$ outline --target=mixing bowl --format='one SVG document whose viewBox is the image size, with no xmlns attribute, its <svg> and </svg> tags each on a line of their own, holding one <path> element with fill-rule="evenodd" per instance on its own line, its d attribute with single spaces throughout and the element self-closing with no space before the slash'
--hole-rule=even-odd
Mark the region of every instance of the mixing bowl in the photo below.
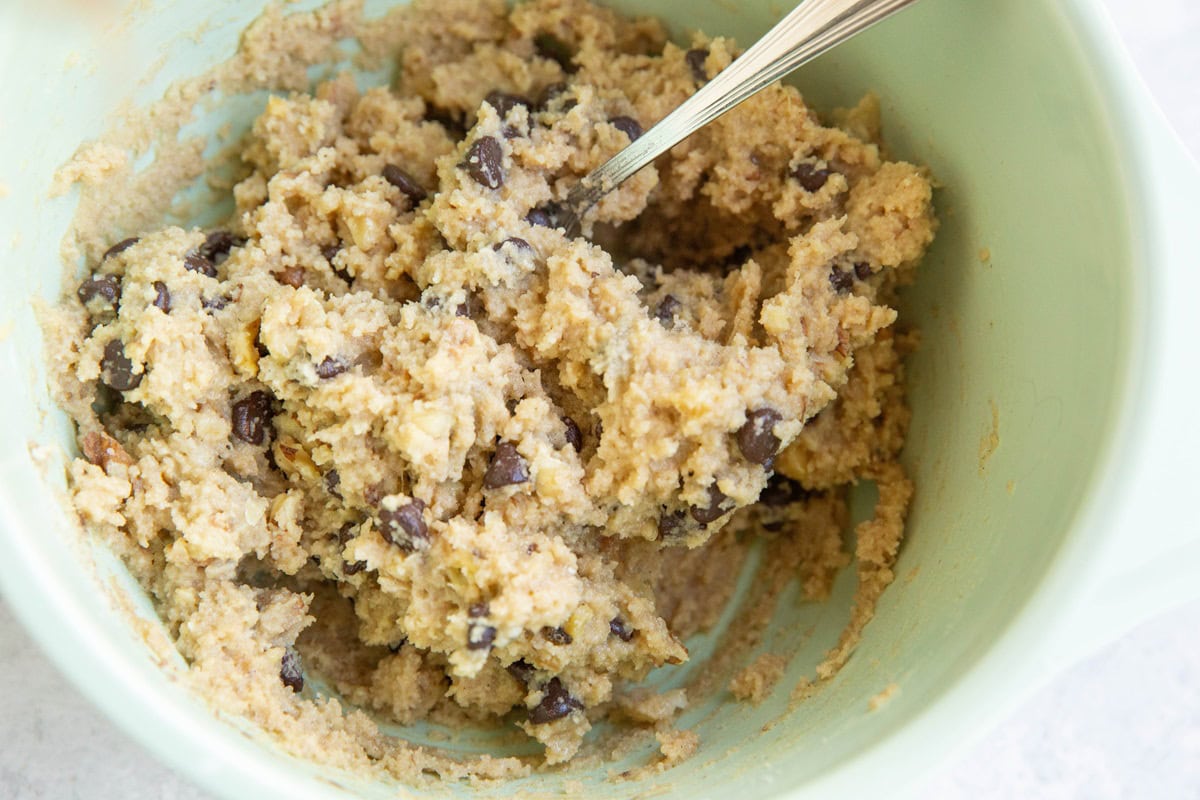
<svg viewBox="0 0 1200 800">
<path fill-rule="evenodd" d="M 923 345 L 910 361 L 913 425 L 904 457 L 919 487 L 896 577 L 857 652 L 842 672 L 805 702 L 789 706 L 789 690 L 814 667 L 845 621 L 855 578 L 847 571 L 828 604 L 806 604 L 786 594 L 762 646 L 796 655 L 772 697 L 758 708 L 729 702 L 719 693 L 690 709 L 679 723 L 701 735 L 701 753 L 674 770 L 633 781 L 612 781 L 608 767 L 570 768 L 497 787 L 442 786 L 419 790 L 374 783 L 295 760 L 244 724 L 215 712 L 188 693 L 177 657 L 148 645 L 159 629 L 148 604 L 113 557 L 78 534 L 61 505 L 64 455 L 73 449 L 70 423 L 49 401 L 32 299 L 57 297 L 64 278 L 58 250 L 76 199 L 48 195 L 52 174 L 83 141 L 118 123 L 122 102 L 149 103 L 175 79 L 200 73 L 233 54 L 239 31 L 262 9 L 258 0 L 142 0 L 93 4 L 56 0 L 8 0 L 0 10 L 0 227 L 4 281 L 0 295 L 0 368 L 4 379 L 0 505 L 0 585 L 8 602 L 63 671 L 100 707 L 150 750 L 220 796 L 238 798 L 585 795 L 593 798 L 665 795 L 730 798 L 858 796 L 899 787 L 961 745 L 1051 671 L 1157 609 L 1197 593 L 1200 544 L 1186 498 L 1196 489 L 1192 455 L 1200 441 L 1192 398 L 1200 394 L 1192 345 L 1197 328 L 1190 304 L 1200 293 L 1200 180 L 1139 84 L 1098 4 L 1087 0 L 928 0 L 798 72 L 792 79 L 819 110 L 853 102 L 867 89 L 882 95 L 886 137 L 897 155 L 930 165 L 943 186 L 936 199 L 944 225 L 902 312 L 923 330 Z M 622 11 L 662 15 L 680 32 L 695 27 L 752 42 L 785 9 L 776 1 L 613 2 Z M 217 105 L 201 126 L 245 125 L 255 112 L 253 99 Z M 708 634 L 690 643 L 699 663 L 720 639 Z M 652 676 L 663 685 L 687 678 L 678 671 Z M 417 726 L 407 734 L 420 741 L 437 733 Z M 485 747 L 469 735 L 450 747 Z M 888 703 L 869 702 L 891 686 Z"/>
</svg>

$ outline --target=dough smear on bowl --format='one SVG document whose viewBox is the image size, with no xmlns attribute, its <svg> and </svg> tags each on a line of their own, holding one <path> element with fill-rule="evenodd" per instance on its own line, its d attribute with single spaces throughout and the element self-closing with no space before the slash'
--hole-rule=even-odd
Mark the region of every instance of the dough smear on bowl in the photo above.
<svg viewBox="0 0 1200 800">
<path fill-rule="evenodd" d="M 656 734 L 669 764 L 695 750 L 694 736 L 671 730 L 689 695 L 636 687 L 651 669 L 688 660 L 685 637 L 712 624 L 731 594 L 745 551 L 757 541 L 770 550 L 775 590 L 798 578 L 807 598 L 820 599 L 851 556 L 843 543 L 848 485 L 874 479 L 881 490 L 875 518 L 858 527 L 859 594 L 853 620 L 821 674 L 844 663 L 890 576 L 911 488 L 896 460 L 907 426 L 902 360 L 914 337 L 896 332 L 895 289 L 908 282 L 935 232 L 930 180 L 923 168 L 885 158 L 872 98 L 825 126 L 792 88 L 775 85 L 692 137 L 604 199 L 574 241 L 553 226 L 555 205 L 578 179 L 628 144 L 729 63 L 737 51 L 729 40 L 700 38 L 681 49 L 655 20 L 628 20 L 581 0 L 538 0 L 508 9 L 500 2 L 437 0 L 366 22 L 353 2 L 288 17 L 275 8 L 245 33 L 240 53 L 207 86 L 301 88 L 297 59 L 326 57 L 337 41 L 355 37 L 399 64 L 394 86 L 359 90 L 348 74 L 268 99 L 241 148 L 234 214 L 219 228 L 139 225 L 131 198 L 88 203 L 76 232 L 88 272 L 47 317 L 51 365 L 61 401 L 77 424 L 81 456 L 70 465 L 71 500 L 86 528 L 112 544 L 154 599 L 196 686 L 219 707 L 271 731 L 297 754 L 403 777 L 504 778 L 572 759 L 598 719 Z M 379 721 L 518 729 L 542 744 L 539 756 L 456 756 L 380 733 Z M 111 171 L 112 148 L 86 146 L 65 176 L 86 183 Z M 787 663 L 774 656 L 771 680 L 749 693 L 760 699 Z"/>
</svg>

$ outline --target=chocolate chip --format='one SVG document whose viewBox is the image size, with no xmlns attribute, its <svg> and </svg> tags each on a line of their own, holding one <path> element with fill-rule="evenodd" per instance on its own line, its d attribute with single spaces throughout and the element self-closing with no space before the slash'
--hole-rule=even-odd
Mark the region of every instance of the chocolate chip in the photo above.
<svg viewBox="0 0 1200 800">
<path fill-rule="evenodd" d="M 414 500 L 393 510 L 381 509 L 378 515 L 380 532 L 384 539 L 406 552 L 412 552 L 429 540 L 428 528 L 423 518 L 424 502 L 418 499 Z"/>
<path fill-rule="evenodd" d="M 524 134 L 516 127 L 510 125 L 506 125 L 502 130 L 502 134 L 506 140 L 510 140 L 518 138 Z"/>
<path fill-rule="evenodd" d="M 368 564 L 366 561 L 357 561 L 353 562 L 345 562 L 343 565 L 343 574 L 349 576 L 360 573 L 362 571 L 367 568 Z"/>
<path fill-rule="evenodd" d="M 699 48 L 689 50 L 685 55 L 685 59 L 694 77 L 697 82 L 706 82 L 708 78 L 706 62 L 710 52 L 706 49 Z"/>
<path fill-rule="evenodd" d="M 467 639 L 467 646 L 469 650 L 486 650 L 491 648 L 495 640 L 497 632 L 495 627 L 481 623 L 472 622 L 468 624 Z"/>
<path fill-rule="evenodd" d="M 244 442 L 260 446 L 266 439 L 272 416 L 272 396 L 265 391 L 255 390 L 232 406 L 232 427 L 234 436 Z"/>
<path fill-rule="evenodd" d="M 850 271 L 844 271 L 835 266 L 831 268 L 829 279 L 831 285 L 838 294 L 846 294 L 852 290 L 854 282 L 854 274 Z"/>
<path fill-rule="evenodd" d="M 536 673 L 535 668 L 527 662 L 523 660 L 518 660 L 513 662 L 506 667 L 507 672 L 515 679 L 527 686 L 533 679 Z"/>
<path fill-rule="evenodd" d="M 202 307 L 207 311 L 218 311 L 224 309 L 230 301 L 229 297 L 221 296 L 217 296 L 212 298 L 202 298 L 201 303 Z"/>
<path fill-rule="evenodd" d="M 869 264 L 865 262 L 856 262 L 853 266 L 853 270 L 856 277 L 860 280 L 865 281 L 872 275 L 872 272 Z"/>
<path fill-rule="evenodd" d="M 511 442 L 503 441 L 497 445 L 495 452 L 483 478 L 483 486 L 487 489 L 496 489 L 501 487 L 523 483 L 529 480 L 528 464 Z"/>
<path fill-rule="evenodd" d="M 330 245 L 326 245 L 321 248 L 321 253 L 327 262 L 332 266 L 337 255 L 342 249 L 340 244 L 332 244 Z"/>
<path fill-rule="evenodd" d="M 281 682 L 295 693 L 299 693 L 303 690 L 304 684 L 303 672 L 299 654 L 291 649 L 286 649 L 281 660 L 280 677 Z"/>
<path fill-rule="evenodd" d="M 506 246 L 510 246 L 514 250 L 518 252 L 534 253 L 534 249 L 526 240 L 519 237 L 509 237 L 498 243 L 493 246 L 493 250 L 500 253 Z"/>
<path fill-rule="evenodd" d="M 382 499 L 384 494 L 383 488 L 379 483 L 375 483 L 364 488 L 363 493 L 364 502 L 373 507 L 377 507 Z"/>
<path fill-rule="evenodd" d="M 330 469 L 324 476 L 325 485 L 328 493 L 336 497 L 340 497 L 339 486 L 340 488 L 340 473 L 335 469 Z"/>
<path fill-rule="evenodd" d="M 529 721 L 534 724 L 545 724 L 566 717 L 573 711 L 582 709 L 584 705 L 570 695 L 557 676 L 550 679 L 544 687 L 544 696 L 537 706 L 529 711 Z"/>
<path fill-rule="evenodd" d="M 120 392 L 136 389 L 143 377 L 142 373 L 134 373 L 132 363 L 125 353 L 122 341 L 115 338 L 106 344 L 101 363 L 101 376 L 103 383 L 111 388 Z"/>
<path fill-rule="evenodd" d="M 486 602 L 477 602 L 468 607 L 468 616 L 475 619 L 487 616 L 490 612 L 490 604 Z"/>
<path fill-rule="evenodd" d="M 581 430 L 572 418 L 564 415 L 561 419 L 565 427 L 565 436 L 566 440 L 577 452 L 581 451 L 583 442 Z"/>
<path fill-rule="evenodd" d="M 568 74 L 574 73 L 577 69 L 573 62 L 574 53 L 571 47 L 553 34 L 547 33 L 539 33 L 534 39 L 535 48 L 539 56 L 554 61 Z"/>
<path fill-rule="evenodd" d="M 168 288 L 164 282 L 156 280 L 153 284 L 156 294 L 153 305 L 158 308 L 164 313 L 169 313 L 171 309 L 171 296 Z"/>
<path fill-rule="evenodd" d="M 684 511 L 677 510 L 661 516 L 658 522 L 658 530 L 660 538 L 665 539 L 677 538 L 686 534 L 690 527 Z"/>
<path fill-rule="evenodd" d="M 427 192 L 412 176 L 394 164 L 386 164 L 382 170 L 382 176 L 390 184 L 396 188 L 409 199 L 411 206 L 418 206 L 427 196 Z"/>
<path fill-rule="evenodd" d="M 502 119 L 506 117 L 510 111 L 518 107 L 523 107 L 527 108 L 531 107 L 532 103 L 528 98 L 519 95 L 507 93 L 498 90 L 494 90 L 487 94 L 484 100 L 494 108 L 497 113 Z"/>
<path fill-rule="evenodd" d="M 217 230 L 208 234 L 204 242 L 197 249 L 197 254 L 216 265 L 223 263 L 228 257 L 233 248 L 242 246 L 246 243 L 246 239 L 235 235 L 226 230 Z"/>
<path fill-rule="evenodd" d="M 625 134 L 629 139 L 631 143 L 635 141 L 643 135 L 643 130 L 640 124 L 633 118 L 626 116 L 617 116 L 609 120 L 609 123 Z"/>
<path fill-rule="evenodd" d="M 676 315 L 682 307 L 681 303 L 671 294 L 667 294 L 660 302 L 655 311 L 655 316 L 663 325 L 670 327 L 673 325 Z"/>
<path fill-rule="evenodd" d="M 541 629 L 542 636 L 554 645 L 563 646 L 573 643 L 573 638 L 566 630 L 561 627 L 552 627 L 546 626 Z"/>
<path fill-rule="evenodd" d="M 131 237 L 120 241 L 108 248 L 102 256 L 101 261 L 107 260 L 109 258 L 117 255 L 128 249 L 140 241 L 139 237 Z"/>
<path fill-rule="evenodd" d="M 339 543 L 344 545 L 357 535 L 356 526 L 354 522 L 345 522 L 340 528 L 336 534 Z"/>
<path fill-rule="evenodd" d="M 304 285 L 305 279 L 305 271 L 303 267 L 297 266 L 290 266 L 273 275 L 280 284 L 287 285 L 293 288 L 299 288 Z"/>
<path fill-rule="evenodd" d="M 503 167 L 503 150 L 499 142 L 494 137 L 481 137 L 474 142 L 469 149 L 463 165 L 471 177 L 479 184 L 490 189 L 498 189 L 504 184 L 505 178 Z"/>
<path fill-rule="evenodd" d="M 208 259 L 197 253 L 187 253 L 184 258 L 184 267 L 189 271 L 198 272 L 211 278 L 216 278 L 218 273 L 215 264 Z"/>
<path fill-rule="evenodd" d="M 798 181 L 804 190 L 811 193 L 819 191 L 826 183 L 831 174 L 830 170 L 816 167 L 811 162 L 802 162 L 793 170 L 793 175 Z"/>
<path fill-rule="evenodd" d="M 636 632 L 621 616 L 616 616 L 610 622 L 610 632 L 619 638 L 623 641 L 628 642 L 632 640 Z"/>
<path fill-rule="evenodd" d="M 85 306 L 94 299 L 99 298 L 106 304 L 115 308 L 121 296 L 121 280 L 115 275 L 94 275 L 81 283 L 77 291 L 78 298 Z"/>
<path fill-rule="evenodd" d="M 739 448 L 746 459 L 760 465 L 770 464 L 777 453 L 781 443 L 774 431 L 774 426 L 782 420 L 781 414 L 771 407 L 764 407 L 748 413 L 746 421 L 737 432 L 736 437 Z"/>
<path fill-rule="evenodd" d="M 554 228 L 558 227 L 557 219 L 561 210 L 556 203 L 550 203 L 545 206 L 532 209 L 526 216 L 526 221 L 532 225 L 550 228 Z"/>
<path fill-rule="evenodd" d="M 708 507 L 693 506 L 690 510 L 691 516 L 702 525 L 706 525 L 717 520 L 731 510 L 722 507 L 729 498 L 714 484 L 708 486 L 709 503 Z"/>
<path fill-rule="evenodd" d="M 769 480 L 767 485 L 761 493 L 758 501 L 768 507 L 779 508 L 808 499 L 812 494 L 799 483 L 776 473 Z"/>
<path fill-rule="evenodd" d="M 326 357 L 316 366 L 316 373 L 320 379 L 330 379 L 339 375 L 347 371 L 347 365 L 340 360 L 330 357 Z"/>
<path fill-rule="evenodd" d="M 539 98 L 539 106 L 544 109 L 555 99 L 567 91 L 568 85 L 564 82 L 556 82 L 545 87 L 542 91 Z"/>
</svg>

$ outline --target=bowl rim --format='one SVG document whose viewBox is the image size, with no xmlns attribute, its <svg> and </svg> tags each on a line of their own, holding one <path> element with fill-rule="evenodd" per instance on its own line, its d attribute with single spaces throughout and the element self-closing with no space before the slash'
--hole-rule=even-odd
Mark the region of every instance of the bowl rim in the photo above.
<svg viewBox="0 0 1200 800">
<path fill-rule="evenodd" d="M 1140 115 L 1153 108 L 1103 6 L 1096 0 L 1070 0 L 1055 6 L 1077 36 L 1080 54 L 1091 71 L 1109 136 L 1128 158 L 1117 167 L 1129 224 L 1132 288 L 1128 309 L 1130 338 L 1124 357 L 1123 373 L 1115 378 L 1113 421 L 1075 517 L 1040 582 L 981 654 L 924 709 L 905 724 L 836 764 L 826 773 L 777 794 L 779 800 L 900 787 L 987 731 L 987 724 L 1029 694 L 1047 674 L 1049 645 L 1085 596 L 1086 576 L 1094 576 L 1100 542 L 1112 535 L 1113 511 L 1127 495 L 1123 488 L 1142 423 L 1135 411 L 1145 394 L 1152 335 L 1147 323 L 1152 306 L 1161 300 L 1165 287 L 1150 268 L 1164 247 L 1153 235 L 1156 186 L 1151 176 Z M 9 557 L 0 561 L 0 584 L 18 619 L 72 684 L 120 728 L 162 762 L 218 796 L 240 795 L 305 800 L 352 795 L 331 782 L 319 787 L 305 771 L 283 768 L 284 762 L 264 763 L 258 748 L 238 747 L 236 739 L 212 735 L 189 724 L 201 701 L 179 694 L 158 692 L 155 679 L 163 675 L 150 659 L 134 658 L 90 621 L 94 603 L 66 576 L 52 571 L 38 555 L 38 539 L 13 507 L 6 489 L 0 491 L 0 529 Z M 54 635 L 69 628 L 72 637 Z"/>
</svg>

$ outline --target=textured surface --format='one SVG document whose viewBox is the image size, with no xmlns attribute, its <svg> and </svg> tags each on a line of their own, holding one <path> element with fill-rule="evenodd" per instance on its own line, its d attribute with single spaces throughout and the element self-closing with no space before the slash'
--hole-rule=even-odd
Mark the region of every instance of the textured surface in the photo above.
<svg viewBox="0 0 1200 800">
<path fill-rule="evenodd" d="M 926 785 L 922 794 L 940 797 L 1195 797 L 1200 787 L 1200 649 L 1193 634 L 1200 619 L 1200 604 L 1193 604 L 1142 628 L 1049 684 L 997 729 Z M 0 724 L 9 743 L 0 754 L 0 797 L 117 797 L 198 798 L 206 796 L 168 773 L 101 718 L 48 665 L 4 608 L 0 605 L 0 677 L 21 691 L 0 697 Z M 1157 0 L 1152 4 L 1108 0 L 1149 82 L 1194 152 L 1200 149 L 1200 109 L 1195 102 L 1195 80 L 1200 71 L 1200 54 L 1193 44 L 1200 31 L 1200 8 L 1182 0 Z"/>
</svg>

